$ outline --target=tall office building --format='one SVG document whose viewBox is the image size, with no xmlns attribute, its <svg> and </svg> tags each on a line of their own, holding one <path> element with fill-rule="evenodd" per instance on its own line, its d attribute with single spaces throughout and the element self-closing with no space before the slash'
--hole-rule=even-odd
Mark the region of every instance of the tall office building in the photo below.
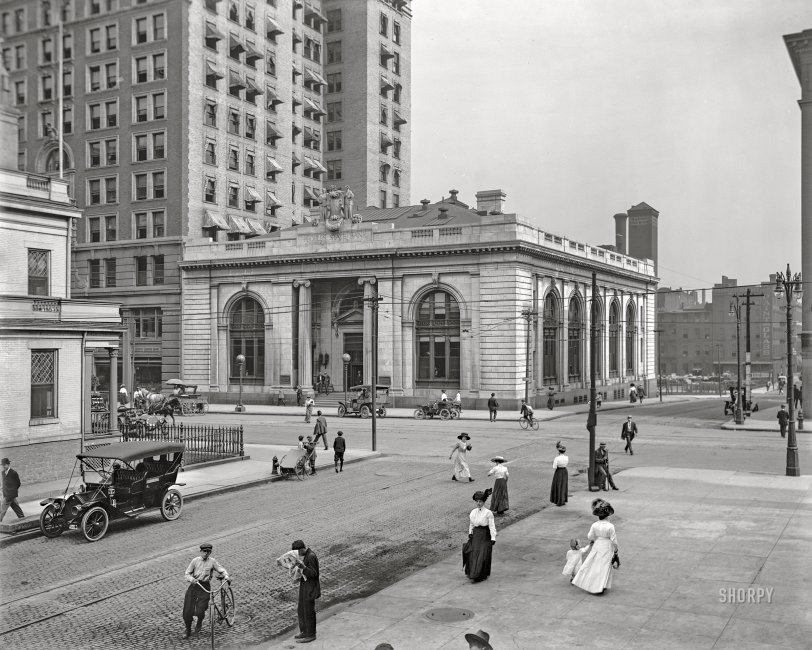
<svg viewBox="0 0 812 650">
<path fill-rule="evenodd" d="M 63 175 L 71 182 L 71 195 L 86 215 L 77 225 L 72 285 L 75 294 L 121 302 L 131 329 L 135 384 L 156 388 L 179 372 L 181 320 L 194 316 L 181 314 L 179 262 L 185 240 L 239 241 L 306 221 L 324 185 L 351 185 L 359 201 L 394 196 L 395 170 L 403 199 L 408 200 L 407 168 L 397 160 L 407 160 L 408 3 L 398 0 L 330 1 L 334 32 L 324 34 L 328 19 L 320 1 L 278 0 L 4 0 L 0 2 L 2 50 L 16 107 L 20 110 L 18 168 L 53 176 Z M 364 168 L 356 152 L 369 148 L 372 139 L 380 154 Z M 356 24 L 359 7 L 375 18 L 376 28 Z M 339 59 L 326 67 L 338 74 L 338 87 L 328 88 L 324 64 Z M 339 145 L 325 146 L 325 132 L 339 131 Z M 357 109 L 362 104 L 376 107 L 374 113 Z M 378 106 L 388 109 L 386 126 Z M 383 179 L 384 161 L 392 171 Z M 387 16 L 387 38 L 382 32 Z"/>
</svg>

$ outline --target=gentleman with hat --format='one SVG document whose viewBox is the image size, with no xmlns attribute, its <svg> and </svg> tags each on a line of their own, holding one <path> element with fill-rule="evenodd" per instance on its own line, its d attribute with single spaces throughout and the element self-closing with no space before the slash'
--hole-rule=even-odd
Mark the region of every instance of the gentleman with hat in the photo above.
<svg viewBox="0 0 812 650">
<path fill-rule="evenodd" d="M 479 629 L 476 633 L 469 633 L 465 634 L 465 639 L 469 644 L 469 650 L 494 650 L 489 642 L 489 634 L 483 630 Z"/>
<path fill-rule="evenodd" d="M 191 626 L 193 617 L 197 617 L 195 632 L 200 632 L 209 602 L 209 593 L 211 589 L 210 581 L 213 573 L 216 572 L 230 584 L 231 580 L 226 570 L 211 554 L 213 548 L 211 543 L 206 542 L 199 545 L 201 555 L 193 559 L 186 570 L 185 575 L 186 580 L 191 583 L 188 588 L 184 599 L 183 618 L 185 625 L 184 639 L 191 637 Z"/>
<path fill-rule="evenodd" d="M 605 442 L 601 442 L 598 449 L 595 452 L 595 457 L 596 471 L 595 482 L 597 486 L 605 491 L 609 491 L 606 485 L 607 480 L 613 491 L 618 489 L 615 485 L 609 468 L 608 453 Z"/>
<path fill-rule="evenodd" d="M 299 590 L 297 614 L 300 631 L 294 638 L 297 643 L 307 643 L 316 640 L 316 619 L 315 602 L 321 595 L 319 576 L 319 563 L 316 554 L 304 544 L 303 540 L 297 540 L 292 543 L 292 550 L 297 551 L 299 556 L 295 565 L 302 570 L 302 576 L 299 582 Z"/>
<path fill-rule="evenodd" d="M 2 504 L 0 507 L 0 520 L 1 522 L 10 506 L 19 518 L 23 518 L 24 514 L 18 502 L 18 493 L 21 483 L 18 473 L 14 470 L 10 468 L 10 462 L 9 458 L 2 458 L 0 464 L 2 467 Z"/>
<path fill-rule="evenodd" d="M 638 431 L 637 426 L 631 415 L 629 415 L 626 422 L 622 425 L 621 438 L 626 441 L 624 452 L 628 452 L 632 455 L 634 455 L 632 448 L 632 441 L 636 436 Z"/>
</svg>

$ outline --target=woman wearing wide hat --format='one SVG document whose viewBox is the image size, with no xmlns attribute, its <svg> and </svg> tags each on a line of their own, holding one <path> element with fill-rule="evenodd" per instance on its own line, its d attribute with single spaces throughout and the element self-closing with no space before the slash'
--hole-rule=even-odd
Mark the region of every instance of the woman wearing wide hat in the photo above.
<svg viewBox="0 0 812 650">
<path fill-rule="evenodd" d="M 465 633 L 465 639 L 469 644 L 469 650 L 494 650 L 489 642 L 490 634 L 481 629 L 474 633 Z"/>
<path fill-rule="evenodd" d="M 509 475 L 508 469 L 505 465 L 505 459 L 499 455 L 490 460 L 496 465 L 489 471 L 488 476 L 494 476 L 495 480 L 491 496 L 490 507 L 491 511 L 498 515 L 503 515 L 505 511 L 509 510 L 509 500 L 508 495 L 507 482 Z"/>
<path fill-rule="evenodd" d="M 452 480 L 456 481 L 461 480 L 467 480 L 469 483 L 474 481 L 470 474 L 466 453 L 472 448 L 470 444 L 470 436 L 466 433 L 462 433 L 457 437 L 458 441 L 453 447 L 449 459 L 454 458 L 454 462 Z M 456 458 L 453 457 L 456 453 Z"/>
<path fill-rule="evenodd" d="M 473 496 L 476 506 L 469 514 L 469 536 L 470 550 L 464 563 L 466 575 L 475 582 L 485 580 L 490 574 L 491 568 L 492 548 L 495 543 L 497 534 L 493 513 L 483 505 L 492 491 L 488 490 L 475 492 Z"/>
<path fill-rule="evenodd" d="M 614 525 L 606 519 L 614 513 L 612 506 L 602 499 L 595 499 L 592 503 L 593 515 L 597 516 L 599 520 L 591 525 L 588 537 L 591 546 L 591 550 L 573 580 L 572 584 L 590 593 L 597 594 L 603 594 L 605 590 L 611 588 L 613 571 L 612 566 L 613 559 L 617 554 L 618 549 L 617 538 Z"/>
<path fill-rule="evenodd" d="M 558 506 L 562 506 L 566 504 L 568 500 L 568 472 L 567 468 L 568 462 L 568 458 L 565 447 L 559 443 L 557 444 L 558 454 L 553 462 L 554 473 L 551 486 L 550 497 L 551 502 Z"/>
</svg>

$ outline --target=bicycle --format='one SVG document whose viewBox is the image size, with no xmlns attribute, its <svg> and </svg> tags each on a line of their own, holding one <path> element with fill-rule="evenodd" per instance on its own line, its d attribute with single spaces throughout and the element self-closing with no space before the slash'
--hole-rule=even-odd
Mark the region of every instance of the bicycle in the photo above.
<svg viewBox="0 0 812 650">
<path fill-rule="evenodd" d="M 196 584 L 205 591 L 210 594 L 209 611 L 209 615 L 211 635 L 211 646 L 213 650 L 215 646 L 214 640 L 215 636 L 215 623 L 218 625 L 225 621 L 228 627 L 232 627 L 234 623 L 235 609 L 235 601 L 230 582 L 219 577 L 220 583 L 219 588 L 208 590 L 198 581 Z M 216 595 L 220 593 L 220 604 L 218 607 Z M 218 616 L 215 621 L 215 611 Z"/>
<path fill-rule="evenodd" d="M 520 416 L 519 421 L 521 428 L 526 430 L 531 427 L 534 431 L 539 429 L 539 421 L 532 416 L 527 417 L 525 416 Z"/>
</svg>

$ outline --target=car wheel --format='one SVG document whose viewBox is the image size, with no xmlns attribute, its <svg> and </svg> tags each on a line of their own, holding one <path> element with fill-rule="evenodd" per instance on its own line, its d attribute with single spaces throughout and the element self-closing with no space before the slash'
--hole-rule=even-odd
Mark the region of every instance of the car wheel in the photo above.
<svg viewBox="0 0 812 650">
<path fill-rule="evenodd" d="M 456 409 L 452 409 L 451 408 L 450 413 L 452 419 L 456 419 L 460 417 L 460 412 Z"/>
<path fill-rule="evenodd" d="M 47 505 L 41 513 L 39 523 L 42 534 L 49 538 L 55 538 L 62 534 L 64 528 L 60 514 L 60 510 L 56 504 L 52 503 Z"/>
<path fill-rule="evenodd" d="M 97 541 L 103 537 L 107 530 L 109 523 L 109 518 L 107 513 L 103 507 L 99 506 L 95 506 L 88 510 L 83 516 L 81 520 L 81 529 L 86 539 L 91 542 Z"/>
<path fill-rule="evenodd" d="M 363 405 L 360 410 L 360 416 L 365 419 L 371 417 L 371 411 L 368 405 Z"/>
<path fill-rule="evenodd" d="M 378 413 L 379 417 L 386 417 L 386 409 L 385 407 L 381 407 L 378 409 Z"/>
<path fill-rule="evenodd" d="M 176 520 L 181 514 L 183 506 L 183 498 L 179 490 L 170 487 L 163 495 L 161 501 L 161 514 L 164 519 L 168 521 Z"/>
<path fill-rule="evenodd" d="M 426 418 L 426 414 L 425 414 L 424 410 L 419 408 L 414 411 L 414 415 L 415 419 L 422 420 Z"/>
<path fill-rule="evenodd" d="M 346 409 L 345 405 L 341 404 L 338 407 L 338 416 L 343 418 L 346 414 Z"/>
<path fill-rule="evenodd" d="M 439 415 L 442 420 L 448 420 L 452 418 L 451 413 L 448 408 L 443 408 L 442 410 L 441 408 Z"/>
</svg>

